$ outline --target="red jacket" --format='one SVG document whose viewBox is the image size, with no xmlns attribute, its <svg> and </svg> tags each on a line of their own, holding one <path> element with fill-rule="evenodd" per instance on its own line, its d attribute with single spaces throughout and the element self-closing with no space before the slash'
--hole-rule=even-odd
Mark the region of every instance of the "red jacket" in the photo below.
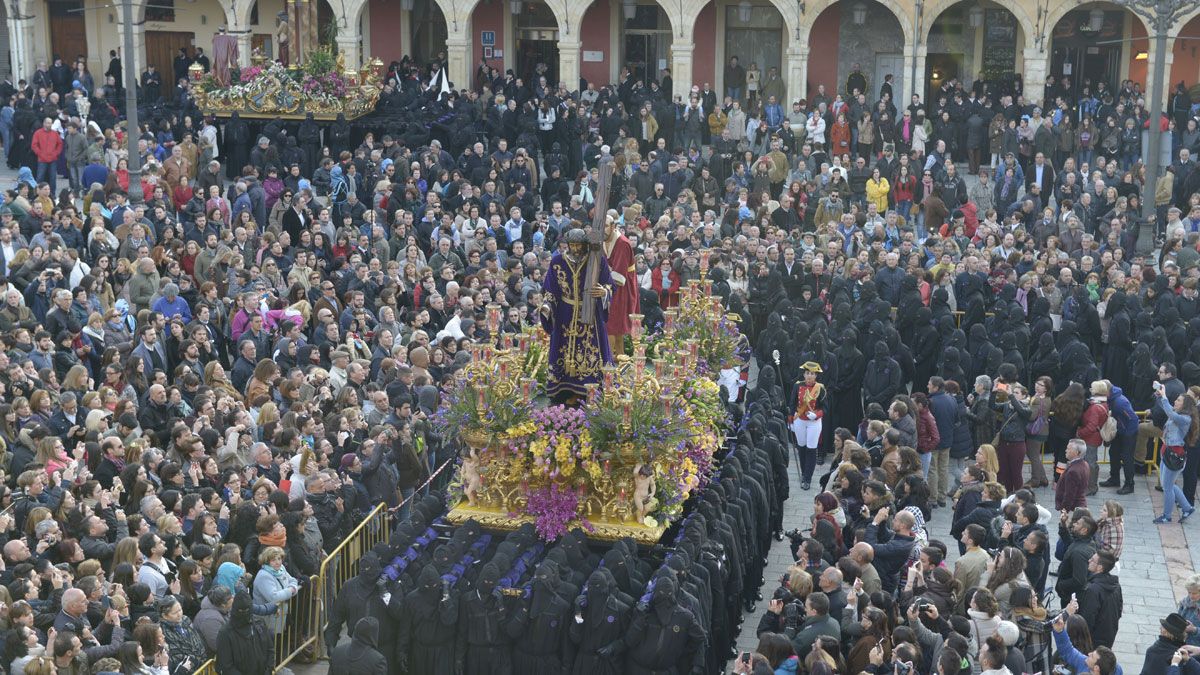
<svg viewBox="0 0 1200 675">
<path fill-rule="evenodd" d="M 40 163 L 53 163 L 57 161 L 63 149 L 63 139 L 56 131 L 40 128 L 33 135 L 30 147 Z"/>
<path fill-rule="evenodd" d="M 1055 506 L 1057 511 L 1070 511 L 1078 507 L 1087 507 L 1086 495 L 1088 488 L 1090 476 L 1090 467 L 1084 459 L 1068 463 L 1066 470 L 1059 478 L 1055 490 Z"/>
<path fill-rule="evenodd" d="M 930 410 L 927 408 L 919 411 L 917 418 L 917 449 L 919 453 L 924 454 L 931 452 L 937 449 L 941 440 L 939 431 L 935 420 Z"/>
<path fill-rule="evenodd" d="M 1102 403 L 1089 402 L 1081 417 L 1077 436 L 1090 446 L 1099 446 L 1104 444 L 1099 431 L 1106 421 L 1108 416 L 1108 404 Z"/>
</svg>

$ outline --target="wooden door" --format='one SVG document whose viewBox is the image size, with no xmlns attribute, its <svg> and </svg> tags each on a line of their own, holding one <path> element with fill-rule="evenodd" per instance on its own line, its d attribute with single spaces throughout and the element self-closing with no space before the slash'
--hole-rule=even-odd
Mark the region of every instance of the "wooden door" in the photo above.
<svg viewBox="0 0 1200 675">
<path fill-rule="evenodd" d="M 181 48 L 185 48 L 190 56 L 194 54 L 194 42 L 195 34 L 191 32 L 159 31 L 146 31 L 145 39 L 147 64 L 154 64 L 162 79 L 162 96 L 167 99 L 172 98 L 176 82 L 174 74 L 174 59 Z"/>
<path fill-rule="evenodd" d="M 62 2 L 48 2 L 52 58 L 56 54 L 69 66 L 73 66 L 76 57 L 82 55 L 86 58 L 88 52 L 83 7 L 83 3 L 77 0 Z"/>
</svg>

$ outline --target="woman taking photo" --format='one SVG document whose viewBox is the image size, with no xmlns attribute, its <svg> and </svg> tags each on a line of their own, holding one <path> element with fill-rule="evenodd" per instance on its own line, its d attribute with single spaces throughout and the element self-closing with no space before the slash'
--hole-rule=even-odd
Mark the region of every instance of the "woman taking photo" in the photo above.
<svg viewBox="0 0 1200 675">
<path fill-rule="evenodd" d="M 1196 401 L 1186 394 L 1179 395 L 1172 405 L 1166 398 L 1165 389 L 1160 383 L 1156 383 L 1154 394 L 1158 404 L 1168 417 L 1164 432 L 1163 448 L 1160 461 L 1160 480 L 1163 490 L 1163 513 L 1152 522 L 1156 524 L 1170 523 L 1176 504 L 1181 509 L 1180 522 L 1186 520 L 1194 511 L 1193 505 L 1189 503 L 1175 480 L 1186 468 L 1186 445 L 1195 445 L 1200 438 L 1200 415 L 1197 411 Z"/>
</svg>

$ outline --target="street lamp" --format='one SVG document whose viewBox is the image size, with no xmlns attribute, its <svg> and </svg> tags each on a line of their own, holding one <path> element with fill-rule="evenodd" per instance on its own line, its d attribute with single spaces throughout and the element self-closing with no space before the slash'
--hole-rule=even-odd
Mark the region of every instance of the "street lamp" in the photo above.
<svg viewBox="0 0 1200 675">
<path fill-rule="evenodd" d="M 752 15 L 752 6 L 749 0 L 740 0 L 738 7 L 738 19 L 743 24 L 747 24 L 751 21 Z"/>
<path fill-rule="evenodd" d="M 861 3 L 857 3 L 852 10 L 852 15 L 853 23 L 857 26 L 861 26 L 865 24 L 867 15 L 867 6 Z"/>
<path fill-rule="evenodd" d="M 1153 195 L 1161 168 L 1161 148 L 1162 134 L 1160 130 L 1164 95 L 1163 86 L 1167 75 L 1165 69 L 1166 64 L 1168 31 L 1181 17 L 1195 7 L 1195 0 L 1114 0 L 1115 4 L 1122 6 L 1147 20 L 1154 40 L 1153 50 L 1155 65 L 1149 84 L 1151 102 L 1148 134 L 1147 173 L 1144 194 Z M 1147 219 L 1156 213 L 1155 202 L 1152 196 L 1142 202 L 1142 215 Z"/>
<path fill-rule="evenodd" d="M 979 5 L 971 7 L 968 13 L 968 23 L 971 28 L 978 28 L 982 26 L 984 21 L 984 11 Z"/>
<path fill-rule="evenodd" d="M 141 163 L 138 147 L 138 141 L 141 133 L 137 105 L 137 76 L 134 60 L 135 51 L 133 34 L 134 22 L 133 0 L 125 0 L 121 3 L 124 28 L 123 45 L 124 54 L 122 54 L 126 97 L 126 123 L 127 167 L 129 178 L 128 198 L 131 204 L 140 204 L 144 200 L 140 181 Z"/>
</svg>

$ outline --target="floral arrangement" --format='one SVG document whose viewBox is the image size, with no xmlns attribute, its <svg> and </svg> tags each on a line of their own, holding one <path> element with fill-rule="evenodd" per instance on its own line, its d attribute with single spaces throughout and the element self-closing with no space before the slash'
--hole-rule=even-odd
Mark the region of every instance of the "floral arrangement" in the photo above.
<svg viewBox="0 0 1200 675">
<path fill-rule="evenodd" d="M 528 445 L 528 451 L 533 461 L 533 468 L 545 474 L 551 479 L 563 478 L 570 479 L 583 461 L 595 462 L 586 414 L 583 410 L 559 405 L 531 410 L 529 420 L 537 431 Z"/>
<path fill-rule="evenodd" d="M 240 71 L 240 82 L 244 84 L 251 82 L 258 77 L 264 72 L 264 68 L 258 65 L 255 65 L 245 68 Z"/>
<path fill-rule="evenodd" d="M 459 436 L 478 446 L 482 434 L 489 440 L 478 451 L 479 493 L 486 508 L 500 509 L 508 522 L 519 523 L 522 516 L 532 518 L 541 539 L 552 541 L 575 526 L 591 530 L 600 522 L 656 532 L 682 516 L 687 498 L 710 480 L 716 470 L 714 458 L 728 422 L 715 378 L 718 368 L 738 366 L 744 340 L 719 303 L 702 296 L 702 287 L 695 281 L 681 293 L 680 311 L 654 336 L 642 335 L 641 317 L 634 316 L 631 356 L 621 355 L 616 365 L 604 367 L 602 385 L 592 388 L 581 406 L 548 405 L 538 398 L 548 354 L 548 337 L 539 328 L 517 336 L 502 336 L 499 345 L 472 345 L 473 360 L 461 373 L 434 420 L 446 437 Z M 499 307 L 488 306 L 489 334 L 498 335 Z M 457 484 L 449 496 L 453 508 L 461 505 L 463 495 Z M 647 363 L 647 342 L 655 356 Z"/>
<path fill-rule="evenodd" d="M 301 82 L 302 89 L 306 95 L 317 98 L 338 99 L 345 97 L 349 88 L 349 84 L 341 74 L 332 71 L 319 75 L 306 75 Z"/>
<path fill-rule="evenodd" d="M 695 341 L 697 347 L 698 367 L 704 371 L 718 371 L 745 360 L 748 354 L 748 346 L 745 339 L 741 334 L 735 317 L 728 316 L 724 311 L 719 298 L 711 295 L 711 283 L 705 280 L 703 287 L 686 288 L 681 292 L 679 305 L 666 311 L 664 315 L 665 323 L 663 335 L 674 335 L 674 343 Z M 655 345 L 656 350 L 661 348 L 661 343 Z"/>
<path fill-rule="evenodd" d="M 540 537 L 546 541 L 553 541 L 568 531 L 576 519 L 579 506 L 579 494 L 577 490 L 563 486 L 556 482 L 551 482 L 544 487 L 531 491 L 528 500 L 528 511 L 535 516 L 535 527 Z M 585 520 L 583 524 L 585 529 L 591 527 Z"/>
</svg>

